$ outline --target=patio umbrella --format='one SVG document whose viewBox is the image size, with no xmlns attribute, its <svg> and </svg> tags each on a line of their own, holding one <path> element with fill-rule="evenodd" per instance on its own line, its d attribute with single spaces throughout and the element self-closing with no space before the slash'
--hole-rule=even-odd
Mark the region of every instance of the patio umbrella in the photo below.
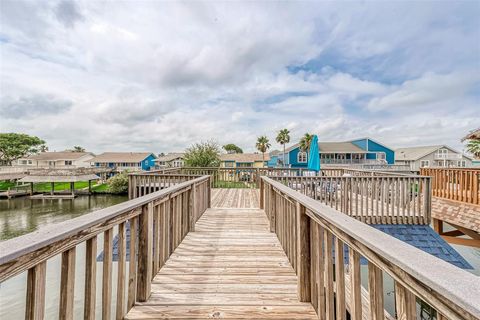
<svg viewBox="0 0 480 320">
<path fill-rule="evenodd" d="M 311 142 L 308 159 L 308 169 L 312 171 L 319 172 L 320 170 L 320 163 L 319 154 L 318 143 L 318 139 L 317 135 L 314 135 Z"/>
</svg>

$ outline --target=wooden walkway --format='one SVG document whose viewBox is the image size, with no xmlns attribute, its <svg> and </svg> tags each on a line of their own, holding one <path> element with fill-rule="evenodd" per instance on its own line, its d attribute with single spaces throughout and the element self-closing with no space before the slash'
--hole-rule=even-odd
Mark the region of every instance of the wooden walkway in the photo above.
<svg viewBox="0 0 480 320">
<path fill-rule="evenodd" d="M 136 304 L 127 315 L 126 319 L 303 319 L 318 319 L 311 303 L 299 303 L 297 295 L 297 278 L 275 234 L 270 232 L 268 221 L 263 210 L 248 208 L 211 208 L 206 211 L 196 225 L 195 232 L 190 232 L 153 280 L 151 297 L 147 302 Z M 236 206 L 253 207 L 258 201 L 258 190 L 244 189 L 228 189 L 214 190 L 211 201 L 218 206 Z"/>
<path fill-rule="evenodd" d="M 240 189 L 231 188 L 229 189 L 212 189 L 212 208 L 259 208 L 259 189 L 246 189 L 248 188 Z"/>
</svg>

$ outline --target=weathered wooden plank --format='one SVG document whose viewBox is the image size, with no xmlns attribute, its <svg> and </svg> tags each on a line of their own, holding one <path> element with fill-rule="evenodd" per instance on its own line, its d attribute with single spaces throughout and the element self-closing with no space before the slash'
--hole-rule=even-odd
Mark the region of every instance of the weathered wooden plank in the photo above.
<svg viewBox="0 0 480 320">
<path fill-rule="evenodd" d="M 384 312 L 383 289 L 383 275 L 381 270 L 371 262 L 369 262 L 368 267 L 369 290 L 370 312 L 370 319 L 375 320 L 384 320 Z"/>
<path fill-rule="evenodd" d="M 125 298 L 125 287 L 126 265 L 126 228 L 125 223 L 120 223 L 118 230 L 118 260 L 117 283 L 117 289 L 116 312 L 116 319 L 120 320 L 124 317 L 126 309 Z"/>
<path fill-rule="evenodd" d="M 135 217 L 130 220 L 130 248 L 129 254 L 130 258 L 129 265 L 129 273 L 128 290 L 128 294 L 127 309 L 131 309 L 133 306 L 136 300 L 137 276 L 137 253 L 138 217 Z"/>
<path fill-rule="evenodd" d="M 111 319 L 112 290 L 112 271 L 113 249 L 113 229 L 108 229 L 104 234 L 104 253 L 103 266 L 102 289 L 102 319 Z"/>
<path fill-rule="evenodd" d="M 336 299 L 336 320 L 347 320 L 346 313 L 345 282 L 344 256 L 344 243 L 339 239 L 335 237 L 335 277 Z"/>
<path fill-rule="evenodd" d="M 402 285 L 396 281 L 395 286 L 395 302 L 397 318 L 399 320 L 411 320 L 416 319 L 416 303 L 415 296 L 410 292 Z"/>
<path fill-rule="evenodd" d="M 296 263 L 297 267 L 299 301 L 303 302 L 307 302 L 311 301 L 311 285 L 310 280 L 311 276 L 310 274 L 311 270 L 310 253 L 310 219 L 305 213 L 305 208 L 298 203 L 296 205 L 296 243 L 297 259 Z"/>
<path fill-rule="evenodd" d="M 353 249 L 349 247 L 349 270 L 351 290 L 350 315 L 352 320 L 362 320 L 362 311 L 361 288 L 360 260 L 360 254 Z"/>
<path fill-rule="evenodd" d="M 137 282 L 137 291 L 136 295 L 138 301 L 146 301 L 150 295 L 150 290 L 152 275 L 153 244 L 153 233 L 151 227 L 153 223 L 153 204 L 150 203 L 143 207 L 143 212 L 139 219 L 138 265 Z"/>
<path fill-rule="evenodd" d="M 45 293 L 46 271 L 46 262 L 43 262 L 28 270 L 27 281 L 26 301 L 25 314 L 25 319 L 32 320 L 40 320 L 44 319 L 45 303 Z"/>
<path fill-rule="evenodd" d="M 86 246 L 85 271 L 85 291 L 84 314 L 84 319 L 91 320 L 95 319 L 96 297 L 96 282 L 97 284 L 96 274 L 97 260 L 96 262 L 97 250 L 97 238 L 96 236 L 86 241 Z"/>
<path fill-rule="evenodd" d="M 74 297 L 75 273 L 75 263 L 76 249 L 72 248 L 62 253 L 61 270 L 60 294 L 59 315 L 59 320 L 68 320 L 73 319 Z"/>
</svg>

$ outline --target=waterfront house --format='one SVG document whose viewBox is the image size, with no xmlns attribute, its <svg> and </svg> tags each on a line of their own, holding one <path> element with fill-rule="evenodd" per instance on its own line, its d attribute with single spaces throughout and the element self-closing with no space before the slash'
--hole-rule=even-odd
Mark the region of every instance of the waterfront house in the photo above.
<svg viewBox="0 0 480 320">
<path fill-rule="evenodd" d="M 20 167 L 37 168 L 55 168 L 59 169 L 74 168 L 81 168 L 90 167 L 90 161 L 96 156 L 90 152 L 81 152 L 63 151 L 61 152 L 44 152 L 26 157 L 18 159 L 11 164 L 14 166 Z"/>
<path fill-rule="evenodd" d="M 231 168 L 252 167 L 257 168 L 261 168 L 266 167 L 268 162 L 270 159 L 270 155 L 266 153 L 263 158 L 263 155 L 259 153 L 239 153 L 237 154 L 222 154 L 220 157 L 221 163 L 221 167 Z"/>
<path fill-rule="evenodd" d="M 90 160 L 93 166 L 98 167 L 106 167 L 111 168 L 119 172 L 126 170 L 133 171 L 137 171 L 141 170 L 148 171 L 155 166 L 155 161 L 156 157 L 153 153 L 143 152 L 106 152 L 101 154 Z"/>
<path fill-rule="evenodd" d="M 267 163 L 267 166 L 270 167 L 274 167 L 281 166 L 283 161 L 283 159 L 279 158 L 279 154 L 284 154 L 280 152 L 282 151 L 276 150 L 274 150 L 269 153 L 270 158 Z"/>
<path fill-rule="evenodd" d="M 325 165 L 378 164 L 389 165 L 394 163 L 395 155 L 395 150 L 369 138 L 363 138 L 354 140 L 339 142 L 318 142 L 320 157 L 320 162 Z M 308 154 L 300 149 L 299 144 L 295 144 L 286 149 L 286 166 L 294 168 L 307 168 Z M 278 160 L 283 160 L 283 151 L 278 154 Z"/>
<path fill-rule="evenodd" d="M 159 156 L 155 161 L 156 165 L 156 167 L 161 168 L 179 167 L 183 167 L 184 166 L 184 162 L 183 157 L 184 157 L 184 153 L 167 153 L 169 154 Z"/>
<path fill-rule="evenodd" d="M 458 151 L 446 145 L 435 145 L 433 146 L 423 146 L 403 148 L 396 149 L 395 154 L 395 164 L 404 165 L 409 165 L 411 170 L 416 171 L 423 167 L 472 167 L 472 159 Z"/>
</svg>

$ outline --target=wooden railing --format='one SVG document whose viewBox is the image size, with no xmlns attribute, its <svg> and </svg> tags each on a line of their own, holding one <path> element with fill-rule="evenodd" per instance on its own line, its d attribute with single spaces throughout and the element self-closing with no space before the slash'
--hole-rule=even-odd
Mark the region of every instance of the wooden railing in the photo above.
<svg viewBox="0 0 480 320">
<path fill-rule="evenodd" d="M 480 319 L 480 278 L 469 273 L 339 212 L 268 177 L 262 177 L 261 204 L 269 218 L 271 231 L 276 233 L 298 277 L 298 296 L 301 301 L 311 302 L 320 319 L 347 319 L 347 309 L 352 320 L 395 318 L 405 320 L 417 319 L 416 304 L 422 300 L 437 311 L 437 319 Z M 395 314 L 388 314 L 385 310 L 384 301 L 383 278 L 385 272 L 395 281 Z M 361 284 L 361 256 L 368 260 L 368 292 Z M 348 258 L 346 262 L 345 251 Z"/>
<path fill-rule="evenodd" d="M 346 176 L 286 177 L 270 177 L 289 187 L 363 222 L 370 224 L 429 224 L 431 219 L 431 189 L 429 177 L 413 176 L 375 176 L 369 175 L 365 176 Z"/>
<path fill-rule="evenodd" d="M 480 204 L 480 169 L 468 168 L 421 168 L 421 176 L 428 176 L 432 177 L 432 186 L 433 196 L 446 199 L 459 201 L 472 204 Z"/>
<path fill-rule="evenodd" d="M 129 199 L 133 199 L 139 197 L 170 187 L 174 185 L 200 177 L 200 175 L 193 175 L 170 173 L 166 173 L 162 170 L 163 171 L 157 171 L 138 173 L 130 173 L 128 176 L 129 181 L 128 182 L 129 187 L 128 191 Z M 211 178 L 208 175 L 207 180 L 208 184 Z"/>
<path fill-rule="evenodd" d="M 103 319 L 110 319 L 114 314 L 116 319 L 122 319 L 136 301 L 146 301 L 150 295 L 151 280 L 189 231 L 195 230 L 195 223 L 209 206 L 209 177 L 205 176 L 192 179 L 120 204 L 96 211 L 62 223 L 51 225 L 32 233 L 5 241 L 0 243 L 0 283 L 5 281 L 27 270 L 25 319 L 43 319 L 45 315 L 45 301 L 47 261 L 57 255 L 61 255 L 60 296 L 58 315 L 60 319 L 74 319 L 74 289 L 78 284 L 76 280 L 76 247 L 81 244 L 85 244 L 86 250 L 84 288 L 83 297 L 85 319 L 94 319 L 96 310 L 100 308 Z M 112 284 L 113 236 L 116 229 L 118 234 L 117 249 L 118 259 L 115 309 L 112 305 L 113 288 Z M 97 284 L 97 240 L 98 236 L 103 236 L 103 255 L 102 282 Z M 96 305 L 96 286 L 102 285 L 102 305 Z M 130 233 L 129 254 L 130 259 L 127 275 L 127 229 Z M 51 314 L 45 318 L 53 318 Z"/>
</svg>

